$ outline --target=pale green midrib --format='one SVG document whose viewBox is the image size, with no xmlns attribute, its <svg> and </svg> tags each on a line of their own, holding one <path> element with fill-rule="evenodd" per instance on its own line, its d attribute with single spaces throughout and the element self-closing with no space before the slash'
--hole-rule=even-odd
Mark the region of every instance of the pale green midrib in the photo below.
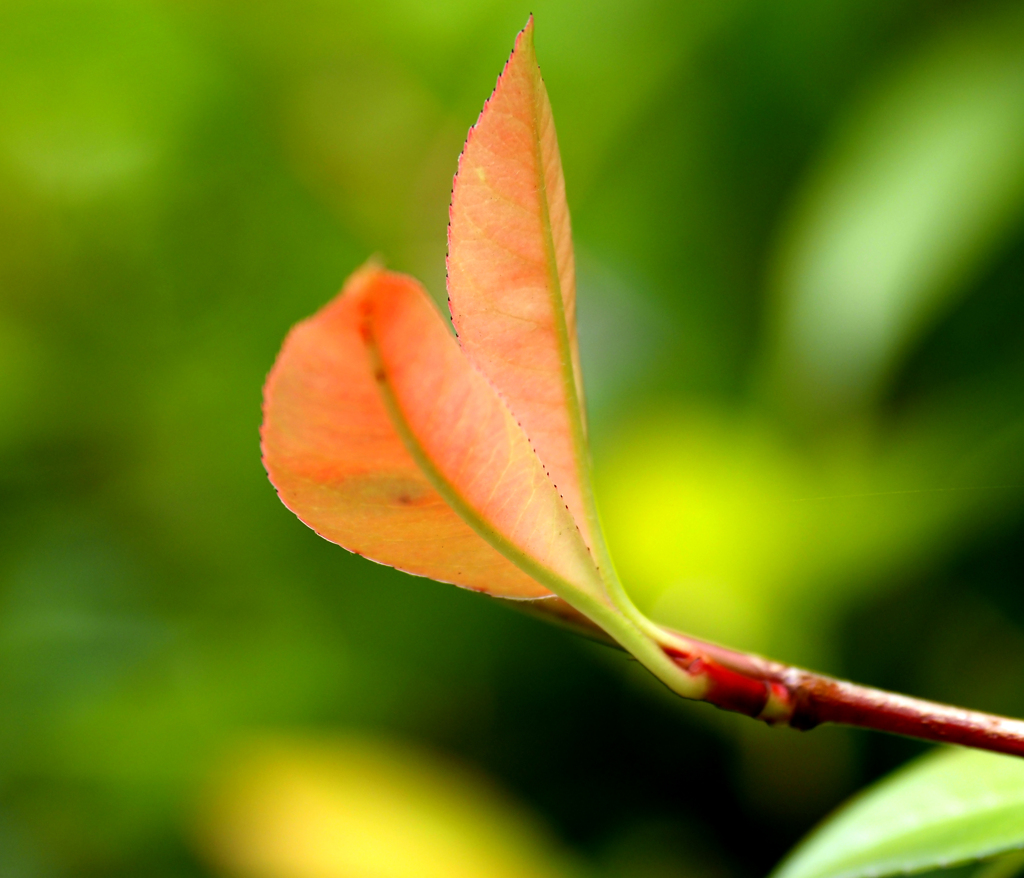
<svg viewBox="0 0 1024 878">
<path fill-rule="evenodd" d="M 635 607 L 622 585 L 604 539 L 603 531 L 594 493 L 588 442 L 582 420 L 582 408 L 579 396 L 567 325 L 548 197 L 545 161 L 540 129 L 541 121 L 539 110 L 542 104 L 543 82 L 537 67 L 534 93 L 531 108 L 533 116 L 533 136 L 544 242 L 548 265 L 548 274 L 562 376 L 563 389 L 568 403 L 574 454 L 584 511 L 589 525 L 591 548 L 597 568 L 609 597 L 616 606 L 644 631 L 660 641 L 662 632 Z"/>
<path fill-rule="evenodd" d="M 683 697 L 700 699 L 707 683 L 698 678 L 691 678 L 677 667 L 654 641 L 633 620 L 535 560 L 494 529 L 459 493 L 437 468 L 416 438 L 403 412 L 388 378 L 371 328 L 371 336 L 366 345 L 372 373 L 384 370 L 384 380 L 377 383 L 392 424 L 414 461 L 444 500 L 477 535 L 522 571 L 595 622 L 671 689 Z"/>
<path fill-rule="evenodd" d="M 600 573 L 608 554 L 600 527 L 592 488 L 588 445 L 583 427 L 576 377 L 568 335 L 558 262 L 553 237 L 553 231 L 547 189 L 546 171 L 540 133 L 539 94 L 535 94 L 532 103 L 535 160 L 537 171 L 542 231 L 548 266 L 548 278 L 553 309 L 563 388 L 568 404 L 574 455 L 582 497 L 594 547 L 600 557 L 595 559 Z M 536 76 L 542 90 L 543 84 L 538 71 Z"/>
</svg>

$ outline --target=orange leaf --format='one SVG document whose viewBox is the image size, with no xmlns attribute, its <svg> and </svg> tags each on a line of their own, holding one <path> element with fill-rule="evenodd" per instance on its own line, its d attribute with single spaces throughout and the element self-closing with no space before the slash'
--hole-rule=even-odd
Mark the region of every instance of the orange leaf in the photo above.
<svg viewBox="0 0 1024 878">
<path fill-rule="evenodd" d="M 575 328 L 574 268 L 568 210 L 551 112 L 532 47 L 532 18 L 517 39 L 515 49 L 466 145 L 454 187 L 449 234 L 449 295 L 458 341 L 417 281 L 370 266 L 356 273 L 336 300 L 292 331 L 265 386 L 263 440 L 265 466 L 284 503 L 323 536 L 363 555 L 410 572 L 513 598 L 561 597 L 573 618 L 579 613 L 610 635 L 676 691 L 697 698 L 707 687 L 707 677 L 681 670 L 662 648 L 686 642 L 657 628 L 634 607 L 616 575 L 601 534 L 590 479 Z M 546 601 L 539 606 L 565 616 L 562 603 Z"/>
<path fill-rule="evenodd" d="M 551 593 L 537 581 L 595 593 L 600 589 L 598 574 L 572 519 L 521 430 L 498 395 L 466 359 L 421 285 L 410 278 L 367 266 L 350 279 L 342 294 L 315 316 L 292 330 L 265 387 L 263 443 L 265 465 L 285 504 L 323 536 L 361 554 L 403 570 L 508 597 L 539 597 Z"/>
<path fill-rule="evenodd" d="M 263 462 L 284 504 L 324 538 L 375 561 L 412 573 L 509 598 L 539 597 L 549 593 L 480 538 L 440 497 L 409 453 L 395 429 L 373 376 L 366 346 L 360 334 L 360 304 L 381 277 L 381 270 L 371 266 L 353 274 L 338 297 L 314 316 L 295 327 L 288 336 L 264 388 Z"/>
<path fill-rule="evenodd" d="M 588 455 L 582 406 L 583 392 L 576 339 L 574 258 L 563 174 L 550 104 L 535 57 L 532 17 L 517 39 L 512 54 L 465 145 L 454 184 L 449 225 L 448 286 L 450 310 L 463 350 L 505 398 L 566 502 L 590 547 L 601 539 L 590 486 Z"/>
</svg>

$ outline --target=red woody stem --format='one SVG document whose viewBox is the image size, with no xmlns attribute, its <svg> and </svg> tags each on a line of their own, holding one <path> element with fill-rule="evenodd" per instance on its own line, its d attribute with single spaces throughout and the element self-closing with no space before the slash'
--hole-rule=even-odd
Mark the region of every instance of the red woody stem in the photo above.
<svg viewBox="0 0 1024 878">
<path fill-rule="evenodd" d="M 707 684 L 703 699 L 722 709 L 739 712 L 774 725 L 786 725 L 803 731 L 828 722 L 864 728 L 935 742 L 965 746 L 1024 757 L 1024 721 L 949 706 L 836 679 L 668 631 L 679 639 L 680 647 L 664 647 L 666 653 L 686 674 L 703 677 Z M 606 633 L 559 599 L 546 599 L 528 608 L 590 637 L 610 643 Z"/>
<path fill-rule="evenodd" d="M 706 699 L 727 710 L 756 682 L 764 688 L 764 706 L 756 716 L 770 723 L 785 724 L 803 731 L 827 722 L 872 729 L 940 743 L 956 744 L 1024 757 L 1024 721 L 958 708 L 839 680 L 712 644 L 687 638 L 700 656 L 675 658 L 678 663 L 701 661 L 708 662 L 712 682 Z"/>
</svg>

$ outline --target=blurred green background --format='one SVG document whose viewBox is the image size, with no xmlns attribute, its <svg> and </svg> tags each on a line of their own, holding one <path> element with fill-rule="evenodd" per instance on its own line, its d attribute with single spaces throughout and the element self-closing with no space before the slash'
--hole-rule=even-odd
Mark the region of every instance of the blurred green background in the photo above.
<svg viewBox="0 0 1024 878">
<path fill-rule="evenodd" d="M 447 201 L 460 147 L 529 12 L 559 131 L 578 253 L 580 329 L 599 492 L 614 554 L 635 599 L 658 620 L 712 639 L 913 694 L 1024 715 L 1024 7 L 1016 3 L 939 0 L 533 2 L 264 0 L 4 0 L 0 8 L 0 873 L 6 878 L 145 875 L 298 878 L 502 875 L 719 878 L 764 875 L 797 838 L 853 790 L 921 750 L 915 743 L 850 730 L 779 731 L 671 697 L 623 656 L 534 621 L 495 601 L 366 563 L 317 538 L 278 502 L 258 460 L 261 383 L 288 328 L 332 297 L 350 271 L 375 252 L 443 297 Z"/>
</svg>

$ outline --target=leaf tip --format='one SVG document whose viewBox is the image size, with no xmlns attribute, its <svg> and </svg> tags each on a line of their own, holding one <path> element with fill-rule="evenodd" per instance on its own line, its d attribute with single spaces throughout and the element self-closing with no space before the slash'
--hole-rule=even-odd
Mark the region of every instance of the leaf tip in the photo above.
<svg viewBox="0 0 1024 878">
<path fill-rule="evenodd" d="M 513 50 L 513 55 L 522 48 L 532 52 L 534 40 L 534 17 L 532 12 L 531 12 L 525 25 L 519 33 L 516 38 Z"/>
</svg>

